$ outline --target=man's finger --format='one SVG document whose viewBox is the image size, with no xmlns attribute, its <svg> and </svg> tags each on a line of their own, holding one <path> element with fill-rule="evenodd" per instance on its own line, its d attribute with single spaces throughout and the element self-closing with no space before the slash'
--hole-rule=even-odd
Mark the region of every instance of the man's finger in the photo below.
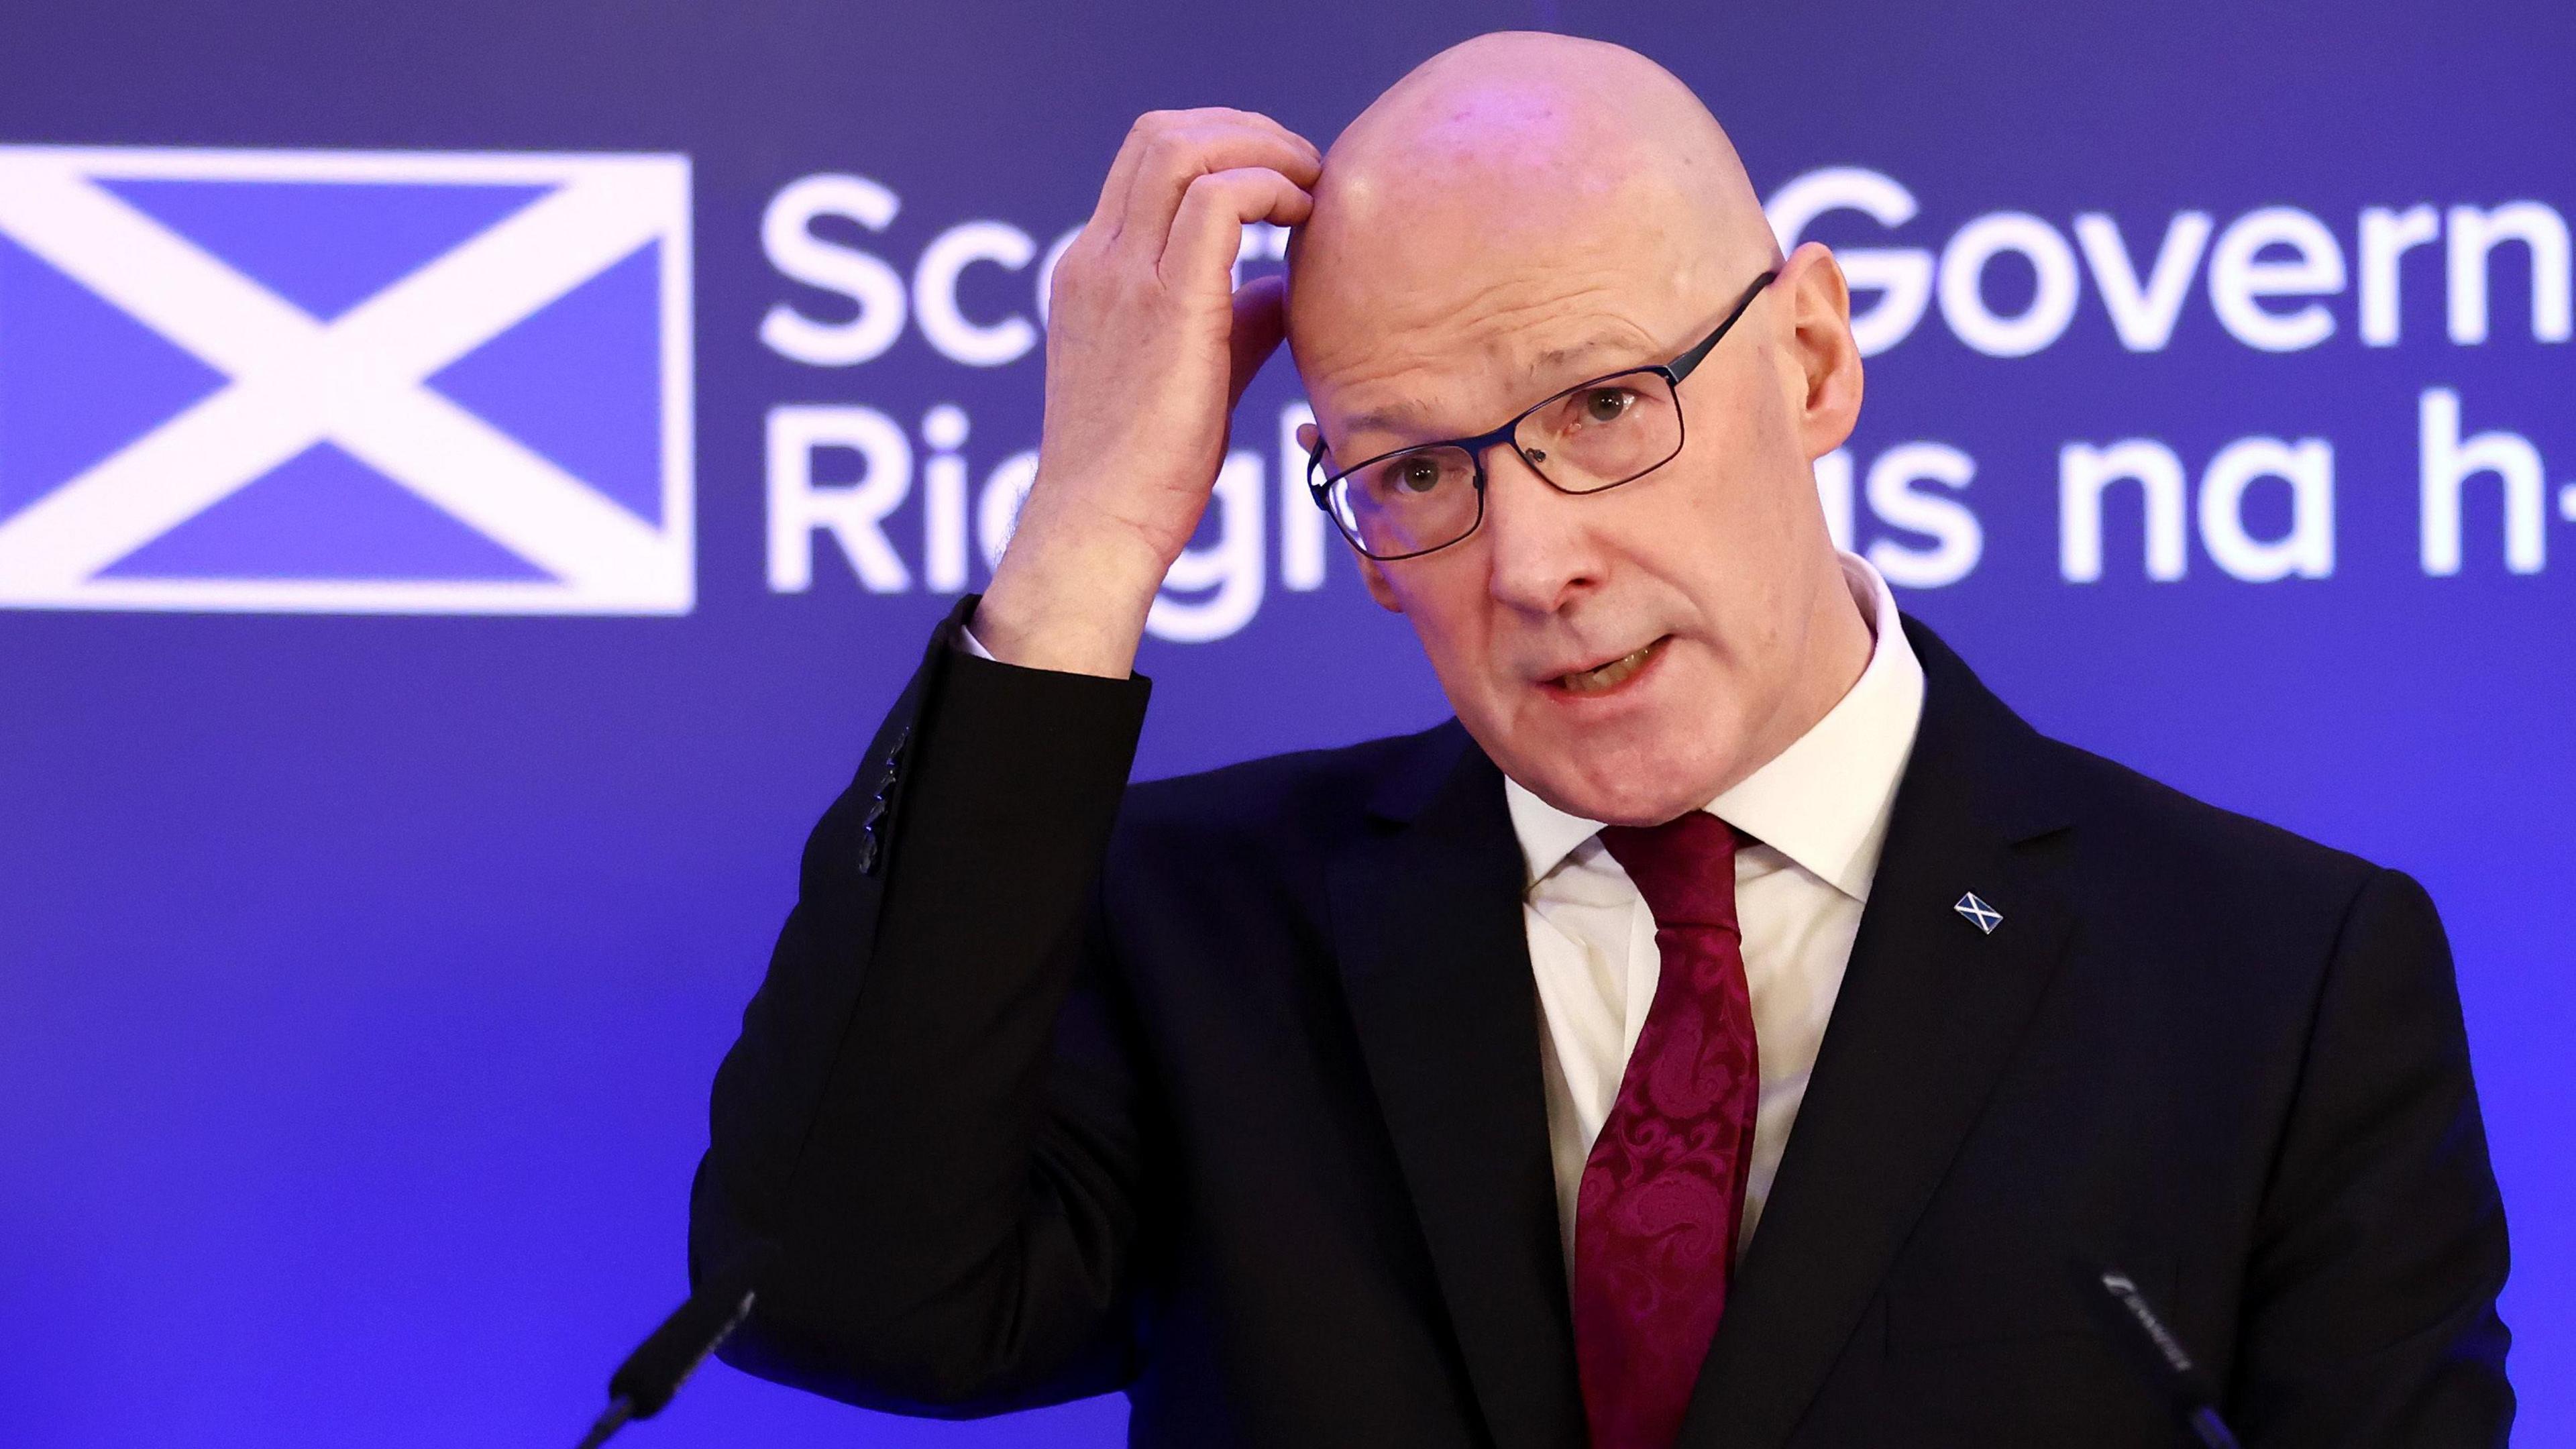
<svg viewBox="0 0 2576 1449">
<path fill-rule="evenodd" d="M 1293 149 L 1311 156 L 1319 168 L 1322 155 L 1313 144 L 1265 114 L 1222 108 L 1201 108 L 1188 110 L 1150 112 L 1140 117 L 1130 130 L 1106 179 L 1093 220 L 1113 232 L 1122 226 L 1138 175 L 1155 143 L 1190 133 L 1210 135 L 1230 130 L 1272 135 Z"/>
<path fill-rule="evenodd" d="M 1156 110 L 1139 116 L 1124 137 L 1104 182 L 1091 221 L 1105 230 L 1114 231 L 1124 213 L 1135 176 L 1152 141 L 1167 132 L 1240 120 L 1278 126 L 1266 116 L 1222 108 L 1202 108 L 1186 110 Z"/>
<path fill-rule="evenodd" d="M 1123 245 L 1138 248 L 1148 259 L 1166 249 L 1164 238 L 1173 230 L 1176 216 L 1192 188 L 1204 177 L 1234 170 L 1263 169 L 1285 177 L 1300 189 L 1314 185 L 1320 173 L 1320 158 L 1310 145 L 1271 126 L 1262 129 L 1229 122 L 1223 125 L 1168 132 L 1149 141 L 1141 158 L 1117 234 Z"/>
<path fill-rule="evenodd" d="M 1205 174 L 1191 182 L 1170 227 L 1157 269 L 1169 286 L 1228 274 L 1241 250 L 1243 224 L 1259 220 L 1289 227 L 1304 222 L 1313 202 L 1306 190 L 1279 172 L 1264 167 L 1244 167 Z"/>
<path fill-rule="evenodd" d="M 1089 225 L 1104 231 L 1114 229 L 1118 217 L 1123 213 L 1136 169 L 1147 144 L 1167 113 L 1150 111 L 1136 120 L 1124 136 L 1102 185 Z"/>
<path fill-rule="evenodd" d="M 1254 279 L 1236 291 L 1233 298 L 1233 320 L 1229 339 L 1232 363 L 1228 402 L 1229 414 L 1284 336 L 1285 279 L 1275 274 Z"/>
</svg>

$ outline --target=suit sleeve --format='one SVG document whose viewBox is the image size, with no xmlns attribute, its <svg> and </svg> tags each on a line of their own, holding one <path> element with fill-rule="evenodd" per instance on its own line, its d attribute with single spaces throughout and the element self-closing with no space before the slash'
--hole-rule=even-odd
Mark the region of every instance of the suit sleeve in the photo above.
<svg viewBox="0 0 2576 1449">
<path fill-rule="evenodd" d="M 1147 1129 L 1125 1014 L 1108 983 L 1096 885 L 1143 718 L 1148 683 L 1015 668 L 954 647 L 972 597 L 941 627 L 850 786 L 813 831 L 802 859 L 798 898 L 713 1089 L 710 1144 L 692 1192 L 691 1263 L 695 1280 L 751 1251 L 766 1257 L 753 1313 L 723 1352 L 739 1368 L 848 1401 L 903 1412 L 961 1415 L 1003 1411 L 1113 1389 L 1132 1374 L 1132 1258 L 1147 1194 Z"/>
<path fill-rule="evenodd" d="M 2299 1086 L 2266 1199 L 2251 1275 L 2230 1415 L 2249 1446 L 2480 1446 L 2505 1444 L 2515 1403 L 2503 1369 L 2508 1337 L 2495 1305 L 2507 1273 L 2506 1223 L 2485 1144 L 2450 953 L 2431 899 L 2409 876 L 2383 870 L 2363 887 L 2348 910 L 2321 991 Z"/>
</svg>

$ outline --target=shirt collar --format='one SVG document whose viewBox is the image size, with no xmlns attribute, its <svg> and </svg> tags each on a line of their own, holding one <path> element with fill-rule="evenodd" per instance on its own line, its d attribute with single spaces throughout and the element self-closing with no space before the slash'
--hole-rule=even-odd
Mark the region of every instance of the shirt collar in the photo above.
<svg viewBox="0 0 2576 1449">
<path fill-rule="evenodd" d="M 1876 568 L 1858 555 L 1837 554 L 1847 587 L 1874 634 L 1873 652 L 1861 676 L 1838 703 L 1786 749 L 1704 807 L 1856 901 L 1866 902 L 1899 783 L 1918 727 L 1924 693 L 1922 666 L 1905 638 L 1891 590 Z M 1598 832 L 1602 824 L 1557 810 L 1517 782 L 1506 779 L 1507 804 L 1532 882 L 1543 879 Z"/>
</svg>

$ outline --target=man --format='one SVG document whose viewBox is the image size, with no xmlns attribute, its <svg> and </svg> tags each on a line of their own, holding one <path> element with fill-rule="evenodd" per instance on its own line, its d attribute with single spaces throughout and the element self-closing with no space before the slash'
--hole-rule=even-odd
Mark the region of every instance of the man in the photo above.
<svg viewBox="0 0 2576 1449">
<path fill-rule="evenodd" d="M 2168 1445 L 2180 1431 L 2098 1304 L 2102 1272 L 2124 1274 L 2200 1357 L 2248 1444 L 2502 1443 L 2505 1241 L 2441 927 L 2412 880 L 2195 802 L 2028 729 L 1826 533 L 1810 466 L 1849 435 L 1862 397 L 1843 278 L 1822 246 L 1781 258 L 1727 138 L 1677 80 L 1622 49 L 1504 34 L 1435 57 L 1361 115 L 1325 157 L 1266 118 L 1215 110 L 1140 120 L 1055 279 L 1040 478 L 989 591 L 954 614 L 805 854 L 799 900 L 715 1090 L 713 1143 L 694 1194 L 693 1262 L 705 1273 L 762 1244 L 770 1265 L 733 1362 L 850 1401 L 919 1413 L 980 1414 L 1124 1387 L 1136 1443 L 1156 1445 Z M 1458 718 L 1423 734 L 1127 787 L 1147 686 L 1129 672 L 1148 603 L 1209 498 L 1234 397 L 1285 332 L 1317 413 L 1315 478 L 1377 601 L 1408 616 Z M 1241 222 L 1297 226 L 1287 286 L 1228 287 Z"/>
</svg>

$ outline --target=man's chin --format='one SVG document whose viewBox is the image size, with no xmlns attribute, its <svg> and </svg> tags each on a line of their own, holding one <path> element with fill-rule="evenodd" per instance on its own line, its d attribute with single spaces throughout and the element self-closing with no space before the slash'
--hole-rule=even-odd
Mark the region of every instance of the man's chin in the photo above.
<svg viewBox="0 0 2576 1449">
<path fill-rule="evenodd" d="M 1612 824 L 1653 825 L 1706 805 L 1724 786 L 1722 751 L 1709 736 L 1709 725 L 1726 726 L 1722 708 L 1677 708 L 1665 707 L 1622 712 L 1618 717 L 1578 721 L 1566 719 L 1552 707 L 1513 713 L 1500 729 L 1480 728 L 1479 721 L 1462 710 L 1461 718 L 1489 756 L 1509 775 L 1551 806 L 1582 818 Z"/>
<path fill-rule="evenodd" d="M 1568 768 L 1567 760 L 1531 760 L 1524 769 L 1507 769 L 1514 779 L 1552 806 L 1571 815 L 1608 824 L 1644 826 L 1658 824 L 1704 806 L 1718 792 L 1702 789 L 1669 766 L 1607 764 L 1592 768 Z"/>
</svg>

